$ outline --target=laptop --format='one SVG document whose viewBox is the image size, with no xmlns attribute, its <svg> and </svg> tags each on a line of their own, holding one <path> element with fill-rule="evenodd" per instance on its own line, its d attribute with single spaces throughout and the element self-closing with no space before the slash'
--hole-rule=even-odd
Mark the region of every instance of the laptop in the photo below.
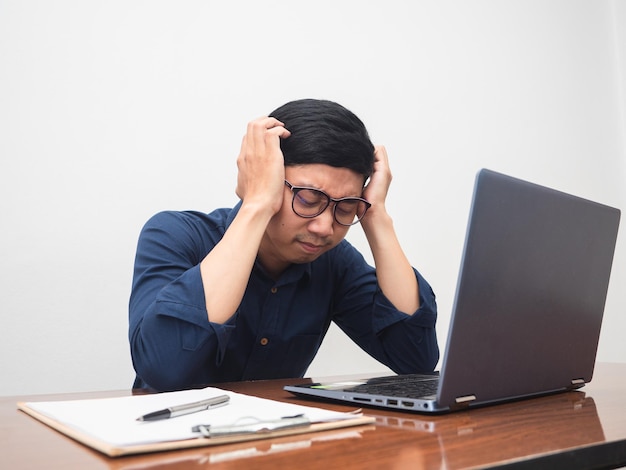
<svg viewBox="0 0 626 470">
<path fill-rule="evenodd" d="M 426 413 L 441 413 L 578 389 L 592 378 L 621 212 L 614 208 L 483 168 L 477 175 L 448 336 L 440 373 L 399 375 L 341 382 L 288 384 L 284 389 L 296 395 L 347 402 L 355 404 Z"/>
</svg>

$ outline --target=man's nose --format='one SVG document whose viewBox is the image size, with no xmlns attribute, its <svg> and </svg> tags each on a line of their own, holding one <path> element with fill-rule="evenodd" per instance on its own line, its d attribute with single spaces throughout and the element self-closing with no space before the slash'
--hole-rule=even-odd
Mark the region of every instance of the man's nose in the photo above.
<svg viewBox="0 0 626 470">
<path fill-rule="evenodd" d="M 332 234 L 334 230 L 334 215 L 333 213 L 334 205 L 330 204 L 322 213 L 315 217 L 311 219 L 308 227 L 310 231 L 319 235 L 320 236 L 328 236 Z"/>
</svg>

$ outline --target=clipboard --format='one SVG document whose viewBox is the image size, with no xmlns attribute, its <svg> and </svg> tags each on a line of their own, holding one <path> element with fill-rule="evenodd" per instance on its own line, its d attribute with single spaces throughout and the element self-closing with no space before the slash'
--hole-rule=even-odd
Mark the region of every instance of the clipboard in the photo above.
<svg viewBox="0 0 626 470">
<path fill-rule="evenodd" d="M 281 402 L 213 388 L 207 389 L 91 400 L 73 400 L 53 402 L 18 402 L 17 408 L 42 423 L 82 444 L 110 457 L 117 457 L 138 454 L 204 447 L 296 435 L 371 424 L 375 422 L 375 418 L 356 413 L 338 413 L 318 408 Z M 231 404 L 220 409 L 165 420 L 157 426 L 166 431 L 161 438 L 157 433 L 151 442 L 117 442 L 108 438 L 106 433 L 99 433 L 98 422 L 89 422 L 89 412 L 95 417 L 107 413 L 107 407 L 113 408 L 120 404 L 139 416 L 149 407 L 159 406 L 153 398 L 158 397 L 159 403 L 192 401 L 202 393 L 227 393 L 231 398 Z M 122 422 L 116 423 L 113 417 L 106 425 L 110 434 L 118 432 L 123 435 L 130 423 Z M 179 438 L 172 438 L 176 433 L 169 433 L 168 428 L 186 426 L 187 432 L 181 432 Z M 256 418 L 250 414 L 255 410 L 266 415 Z M 268 420 L 267 415 L 272 412 L 282 415 Z M 211 435 L 209 423 L 214 423 L 213 430 L 218 432 Z M 289 416 L 284 416 L 285 412 L 294 413 Z"/>
</svg>

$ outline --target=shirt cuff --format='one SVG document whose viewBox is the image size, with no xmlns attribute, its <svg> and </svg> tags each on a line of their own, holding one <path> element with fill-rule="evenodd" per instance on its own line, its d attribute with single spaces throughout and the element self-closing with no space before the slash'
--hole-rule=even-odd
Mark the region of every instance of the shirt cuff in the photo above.
<svg viewBox="0 0 626 470">
<path fill-rule="evenodd" d="M 162 291 L 157 298 L 157 314 L 172 317 L 194 325 L 194 327 L 180 329 L 181 341 L 186 349 L 196 350 L 200 345 L 214 336 L 217 349 L 217 361 L 221 362 L 230 337 L 235 327 L 234 321 L 236 314 L 225 324 L 221 324 L 209 322 L 206 307 L 203 287 L 199 265 L 187 271 Z M 198 334 L 200 330 L 205 332 L 202 334 Z"/>
<path fill-rule="evenodd" d="M 378 334 L 387 327 L 402 321 L 407 322 L 412 325 L 427 328 L 434 328 L 436 323 L 436 304 L 435 295 L 427 281 L 414 269 L 419 287 L 419 292 L 420 308 L 413 313 L 413 315 L 408 315 L 398 310 L 394 306 L 379 289 L 375 296 L 373 312 L 373 327 L 376 334 Z"/>
</svg>

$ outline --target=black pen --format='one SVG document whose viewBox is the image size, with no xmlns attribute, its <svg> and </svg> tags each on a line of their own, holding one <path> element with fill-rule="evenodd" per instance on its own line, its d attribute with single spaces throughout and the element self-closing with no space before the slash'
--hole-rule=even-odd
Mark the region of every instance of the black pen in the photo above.
<svg viewBox="0 0 626 470">
<path fill-rule="evenodd" d="M 149 413 L 138 418 L 137 421 L 152 421 L 173 418 L 179 416 L 198 412 L 226 405 L 228 404 L 230 397 L 226 395 L 219 396 L 191 403 L 174 406 L 161 410 Z"/>
</svg>

